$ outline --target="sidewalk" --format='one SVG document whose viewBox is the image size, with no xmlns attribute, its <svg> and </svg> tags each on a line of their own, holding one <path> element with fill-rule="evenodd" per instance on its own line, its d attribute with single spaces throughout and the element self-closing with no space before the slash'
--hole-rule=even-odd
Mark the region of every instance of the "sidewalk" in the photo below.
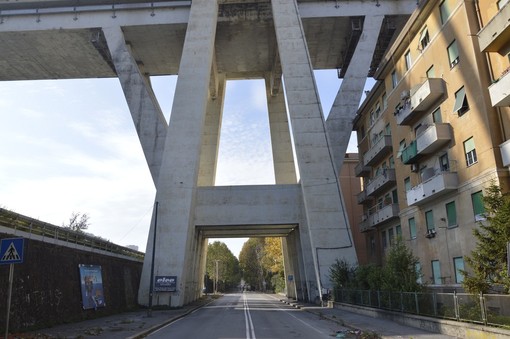
<svg viewBox="0 0 510 339">
<path fill-rule="evenodd" d="M 383 319 L 375 318 L 335 308 L 322 307 L 310 304 L 305 304 L 284 298 L 279 299 L 285 303 L 308 312 L 316 314 L 320 317 L 337 323 L 337 324 L 350 330 L 338 333 L 337 338 L 357 338 L 353 333 L 370 332 L 378 334 L 384 338 L 400 339 L 404 338 L 439 339 L 450 339 L 454 337 L 438 333 L 429 332 L 424 330 L 412 327 L 401 325 L 395 322 Z"/>
<path fill-rule="evenodd" d="M 51 328 L 38 330 L 33 332 L 10 335 L 9 338 L 38 339 L 61 338 L 71 339 L 98 338 L 118 339 L 131 338 L 129 339 L 141 338 L 163 326 L 187 315 L 200 308 L 214 300 L 209 296 L 182 307 L 168 310 L 152 310 L 152 317 L 148 317 L 147 309 L 98 318 L 75 323 L 59 325 Z"/>
</svg>

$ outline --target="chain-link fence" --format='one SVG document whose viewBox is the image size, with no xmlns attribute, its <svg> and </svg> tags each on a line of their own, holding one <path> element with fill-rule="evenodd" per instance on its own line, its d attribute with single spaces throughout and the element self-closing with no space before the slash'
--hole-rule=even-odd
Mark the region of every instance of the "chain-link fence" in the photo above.
<svg viewBox="0 0 510 339">
<path fill-rule="evenodd" d="M 413 292 L 396 292 L 382 291 L 338 289 L 334 291 L 334 300 L 338 302 L 383 309 L 426 316 L 442 318 L 460 321 L 465 321 L 495 326 L 510 326 L 510 295 L 494 294 L 482 294 L 478 295 L 463 293 Z"/>
</svg>

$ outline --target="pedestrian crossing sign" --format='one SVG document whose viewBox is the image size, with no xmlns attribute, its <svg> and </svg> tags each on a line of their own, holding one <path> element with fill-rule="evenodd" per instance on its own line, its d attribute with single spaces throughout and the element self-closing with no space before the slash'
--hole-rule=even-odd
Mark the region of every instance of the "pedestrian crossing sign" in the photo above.
<svg viewBox="0 0 510 339">
<path fill-rule="evenodd" d="M 1 239 L 0 248 L 0 264 L 8 264 L 23 263 L 23 252 L 24 238 L 8 238 L 6 239 Z"/>
</svg>

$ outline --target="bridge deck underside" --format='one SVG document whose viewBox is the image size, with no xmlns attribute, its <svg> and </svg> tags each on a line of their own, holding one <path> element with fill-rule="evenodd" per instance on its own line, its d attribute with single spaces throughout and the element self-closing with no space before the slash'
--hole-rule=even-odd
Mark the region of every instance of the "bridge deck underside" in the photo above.
<svg viewBox="0 0 510 339">
<path fill-rule="evenodd" d="M 13 80 L 100 78 L 116 77 L 106 43 L 99 27 L 68 29 L 9 31 L 0 25 L 0 81 Z M 217 29 L 215 51 L 215 59 L 217 71 L 226 75 L 228 79 L 245 78 L 261 78 L 264 74 L 273 70 L 276 51 L 276 40 L 272 20 L 261 19 L 244 21 L 236 20 L 219 20 Z M 123 27 L 125 38 L 132 50 L 134 56 L 143 72 L 150 75 L 174 75 L 178 72 L 187 24 L 179 23 L 177 24 L 135 25 Z M 315 69 L 334 69 L 346 67 L 344 57 L 349 54 L 348 48 L 352 48 L 352 28 L 351 17 L 303 18 L 311 61 Z"/>
</svg>

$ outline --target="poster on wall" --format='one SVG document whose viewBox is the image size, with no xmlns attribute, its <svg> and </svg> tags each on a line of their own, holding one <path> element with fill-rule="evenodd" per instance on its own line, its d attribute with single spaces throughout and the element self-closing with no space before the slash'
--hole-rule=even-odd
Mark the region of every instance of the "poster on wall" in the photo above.
<svg viewBox="0 0 510 339">
<path fill-rule="evenodd" d="M 105 307 L 106 305 L 104 297 L 103 284 L 102 279 L 101 266 L 95 265 L 89 265 L 79 264 L 80 278 L 80 284 L 81 288 L 83 309 L 96 309 L 99 307 Z"/>
<path fill-rule="evenodd" d="M 175 276 L 156 276 L 155 278 L 154 291 L 159 292 L 175 292 L 176 290 L 176 285 L 177 277 Z"/>
</svg>

